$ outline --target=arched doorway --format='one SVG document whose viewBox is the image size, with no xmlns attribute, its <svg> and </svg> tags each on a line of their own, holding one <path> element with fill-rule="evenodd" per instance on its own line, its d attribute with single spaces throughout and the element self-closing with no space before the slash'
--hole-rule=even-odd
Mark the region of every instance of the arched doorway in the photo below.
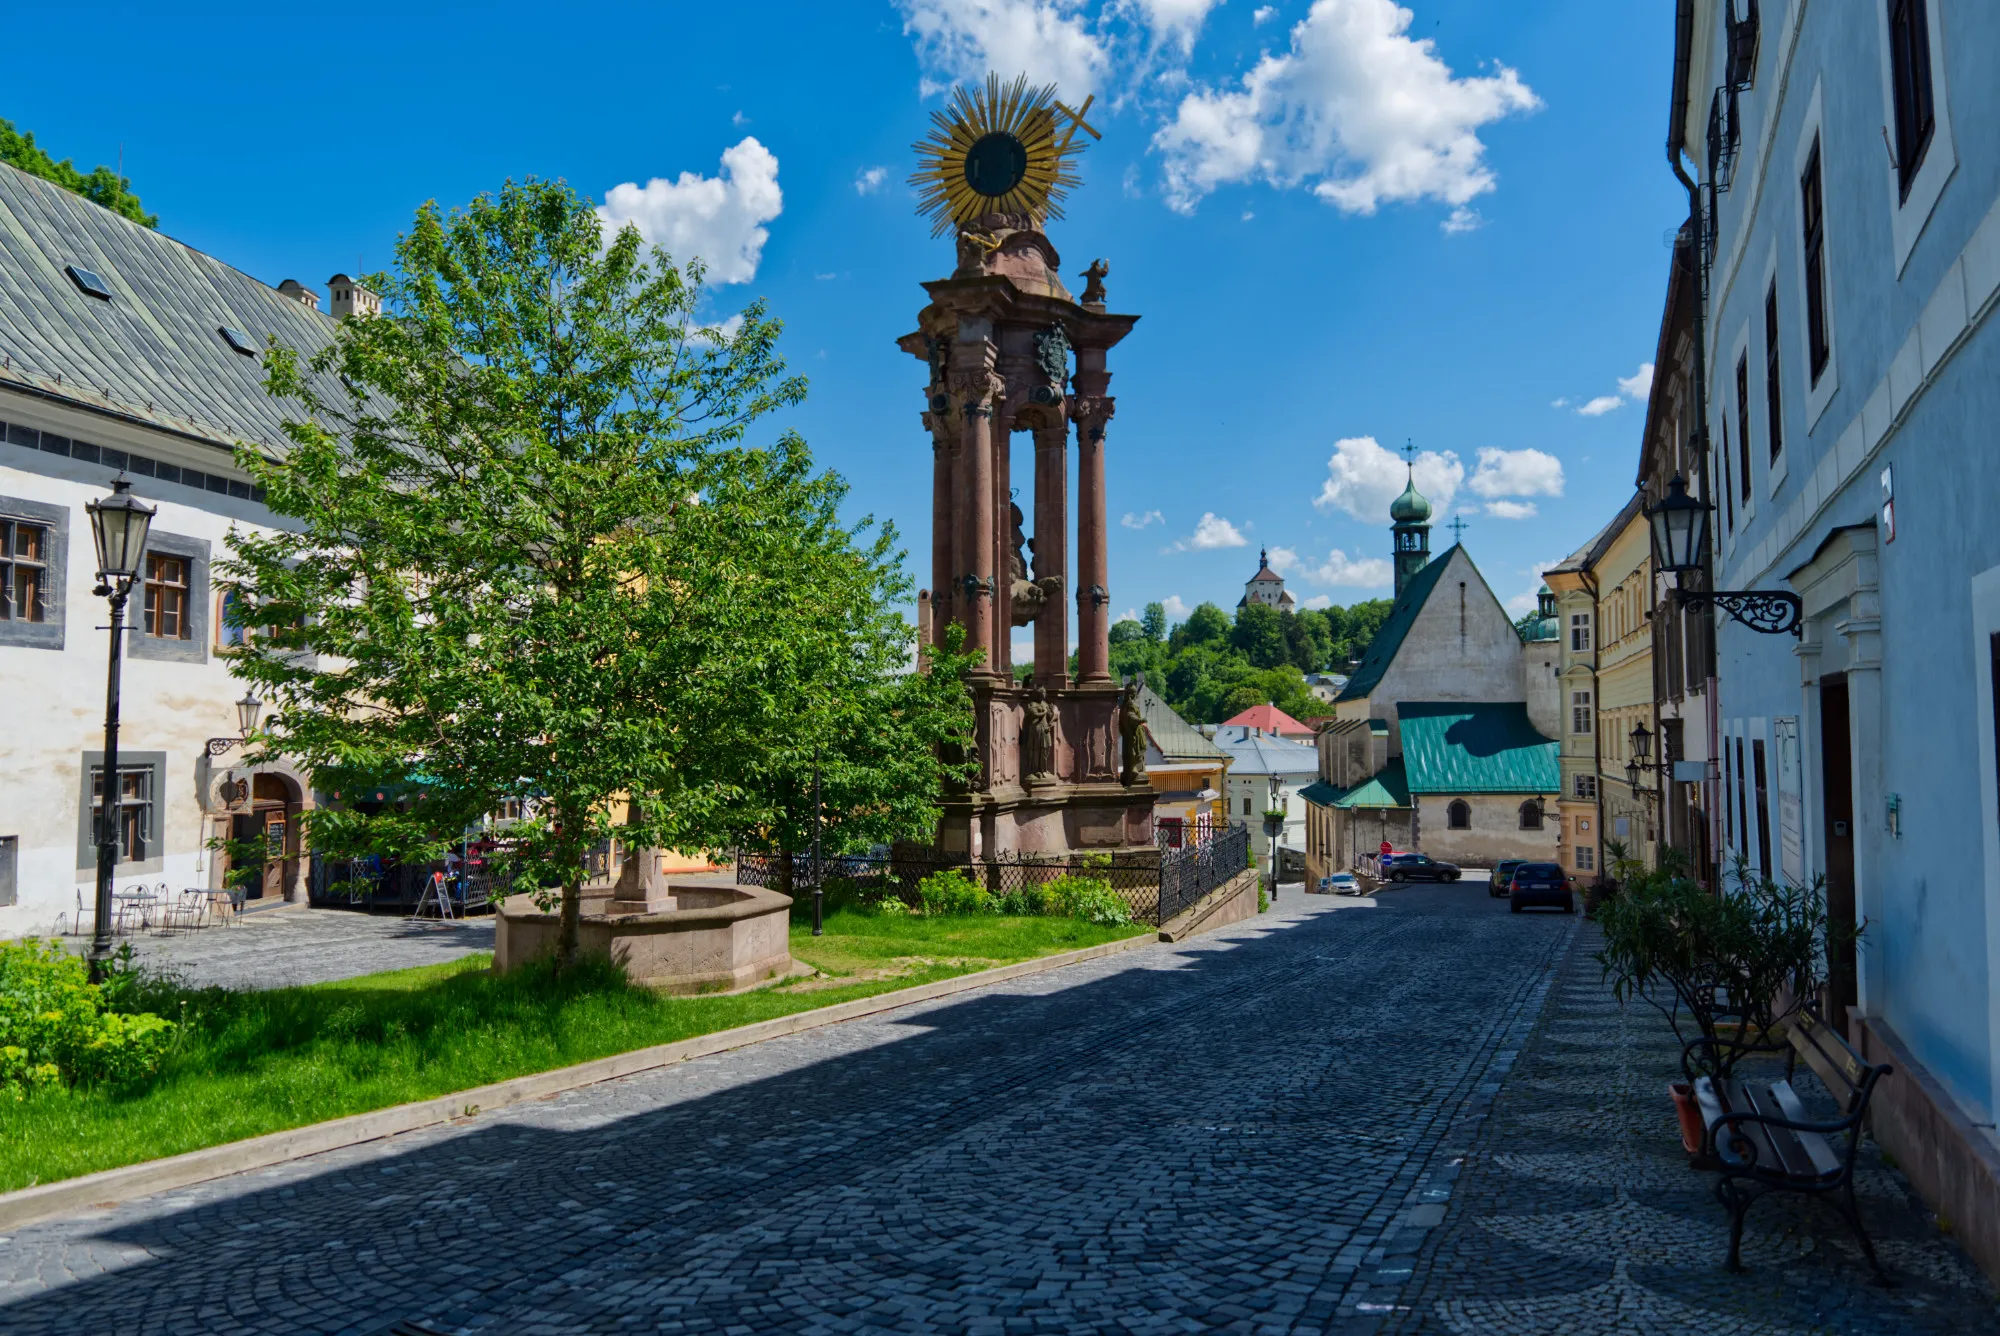
<svg viewBox="0 0 2000 1336">
<path fill-rule="evenodd" d="M 235 807 L 231 815 L 231 869 L 251 873 L 234 881 L 248 901 L 267 903 L 285 898 L 300 883 L 301 859 L 301 837 L 299 815 L 303 805 L 300 785 L 286 774 L 267 771 L 250 775 L 248 802 Z"/>
</svg>

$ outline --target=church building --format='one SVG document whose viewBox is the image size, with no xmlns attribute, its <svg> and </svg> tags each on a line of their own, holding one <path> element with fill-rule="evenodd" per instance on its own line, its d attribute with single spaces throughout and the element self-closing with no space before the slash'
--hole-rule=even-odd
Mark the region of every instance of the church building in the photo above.
<svg viewBox="0 0 2000 1336">
<path fill-rule="evenodd" d="M 1504 858 L 1557 860 L 1559 827 L 1551 807 L 1561 791 L 1557 749 L 1559 644 L 1552 623 L 1539 620 L 1524 638 L 1461 544 L 1433 557 L 1428 547 L 1432 508 L 1412 480 L 1391 506 L 1396 598 L 1390 614 L 1334 704 L 1334 719 L 1317 733 L 1319 780 L 1306 789 L 1308 878 L 1363 866 L 1385 841 L 1398 851 L 1419 851 L 1466 866 L 1486 867 Z"/>
<path fill-rule="evenodd" d="M 1260 554 L 1260 565 L 1258 570 L 1245 585 L 1245 593 L 1236 606 L 1240 609 L 1255 603 L 1281 611 L 1294 611 L 1297 600 L 1285 589 L 1283 577 L 1269 566 L 1268 549 L 1261 549 Z"/>
</svg>

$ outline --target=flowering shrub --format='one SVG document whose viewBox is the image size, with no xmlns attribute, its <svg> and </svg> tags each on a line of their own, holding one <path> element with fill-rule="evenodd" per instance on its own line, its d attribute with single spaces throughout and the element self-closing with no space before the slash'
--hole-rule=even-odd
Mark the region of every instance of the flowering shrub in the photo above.
<svg viewBox="0 0 2000 1336">
<path fill-rule="evenodd" d="M 84 961 L 65 952 L 56 942 L 31 939 L 0 943 L 0 1090 L 18 1099 L 36 1090 L 62 1084 L 125 1084 L 151 1074 L 163 1058 L 175 1025 L 150 1012 L 122 1013 L 110 1010 L 105 988 L 90 982 Z M 113 973 L 110 992 L 131 992 L 129 952 L 122 969 Z"/>
<path fill-rule="evenodd" d="M 994 898 L 985 890 L 974 883 L 960 869 L 950 868 L 924 877 L 918 884 L 918 908 L 926 915 L 947 915 L 989 913 L 995 910 Z"/>
</svg>

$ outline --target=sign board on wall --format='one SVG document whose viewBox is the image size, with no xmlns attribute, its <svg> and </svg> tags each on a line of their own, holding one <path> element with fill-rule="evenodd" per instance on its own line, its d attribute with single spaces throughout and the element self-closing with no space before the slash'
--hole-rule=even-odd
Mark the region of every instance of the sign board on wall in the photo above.
<svg viewBox="0 0 2000 1336">
<path fill-rule="evenodd" d="M 1773 723 L 1777 756 L 1780 874 L 1786 880 L 1795 884 L 1804 882 L 1802 787 L 1799 719 L 1795 717 L 1777 718 Z"/>
</svg>

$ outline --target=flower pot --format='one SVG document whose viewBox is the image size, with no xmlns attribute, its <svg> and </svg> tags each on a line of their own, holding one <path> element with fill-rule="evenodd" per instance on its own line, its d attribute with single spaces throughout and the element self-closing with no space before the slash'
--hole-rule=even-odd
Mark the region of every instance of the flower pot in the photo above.
<svg viewBox="0 0 2000 1336">
<path fill-rule="evenodd" d="M 1677 1111 L 1684 1148 L 1690 1156 L 1699 1156 L 1703 1153 L 1706 1131 L 1701 1110 L 1690 1086 L 1683 1082 L 1671 1082 L 1667 1088 Z"/>
</svg>

